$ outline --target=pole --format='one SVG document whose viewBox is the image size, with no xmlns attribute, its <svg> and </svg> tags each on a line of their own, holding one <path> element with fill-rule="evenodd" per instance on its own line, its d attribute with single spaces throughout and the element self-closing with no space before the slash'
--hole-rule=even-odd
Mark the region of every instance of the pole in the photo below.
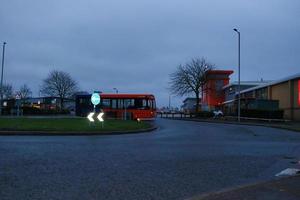
<svg viewBox="0 0 300 200">
<path fill-rule="evenodd" d="M 233 29 L 234 31 L 238 33 L 238 122 L 240 122 L 241 108 L 241 103 L 240 99 L 241 101 L 240 92 L 240 31 L 236 30 L 238 29 Z"/>
<path fill-rule="evenodd" d="M 1 88 L 0 101 L 0 115 L 2 115 L 3 98 L 3 76 L 4 62 L 5 48 L 6 42 L 3 42 L 2 58 L 2 66 L 1 77 L 0 90 Z"/>
<path fill-rule="evenodd" d="M 127 102 L 128 101 L 124 100 L 124 106 L 125 110 L 124 115 L 124 119 L 126 122 L 127 118 L 127 109 L 126 111 L 127 107 Z"/>
<path fill-rule="evenodd" d="M 113 88 L 116 92 L 117 95 L 118 93 L 118 89 L 117 88 Z"/>
<path fill-rule="evenodd" d="M 240 32 L 238 32 L 238 122 L 240 122 L 241 108 L 241 99 L 240 90 L 241 92 L 240 87 Z"/>
<path fill-rule="evenodd" d="M 169 95 L 169 112 L 171 109 L 171 95 Z"/>
<path fill-rule="evenodd" d="M 17 115 L 19 118 L 20 112 L 20 100 L 18 98 L 17 103 Z"/>
</svg>

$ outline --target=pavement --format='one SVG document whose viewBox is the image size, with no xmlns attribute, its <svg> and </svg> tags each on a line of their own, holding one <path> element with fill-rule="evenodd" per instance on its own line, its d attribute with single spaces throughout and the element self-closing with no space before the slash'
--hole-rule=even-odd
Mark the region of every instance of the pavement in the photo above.
<svg viewBox="0 0 300 200">
<path fill-rule="evenodd" d="M 168 119 L 179 120 L 194 121 L 201 122 L 216 123 L 231 124 L 242 125 L 261 126 L 277 128 L 285 129 L 287 130 L 300 132 L 300 122 L 288 121 L 282 121 L 284 120 L 278 121 L 272 121 L 263 120 L 265 121 L 260 120 L 250 119 L 248 120 L 242 119 L 241 122 L 237 122 L 237 120 L 236 119 L 232 117 L 216 118 L 217 119 L 211 118 L 202 118 L 178 117 L 171 117 L 167 118 L 164 119 Z"/>
<path fill-rule="evenodd" d="M 93 199 L 103 199 L 107 200 L 124 199 L 134 200 L 145 199 L 185 199 L 213 193 L 228 188 L 233 188 L 264 181 L 279 180 L 275 175 L 287 168 L 300 168 L 298 162 L 300 158 L 300 134 L 296 132 L 259 126 L 254 126 L 227 124 L 217 124 L 202 122 L 157 119 L 158 129 L 152 132 L 137 134 L 102 136 L 0 136 L 0 200 L 20 199 L 24 200 L 47 199 L 70 199 L 74 200 Z"/>
<path fill-rule="evenodd" d="M 300 175 L 295 176 L 287 177 L 262 183 L 254 184 L 240 187 L 230 190 L 216 192 L 210 193 L 212 194 L 203 195 L 189 199 L 190 200 L 300 200 Z"/>
</svg>

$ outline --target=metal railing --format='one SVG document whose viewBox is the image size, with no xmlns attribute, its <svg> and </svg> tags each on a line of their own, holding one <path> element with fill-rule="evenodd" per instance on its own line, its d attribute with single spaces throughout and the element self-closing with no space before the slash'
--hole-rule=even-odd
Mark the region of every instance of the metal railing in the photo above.
<svg viewBox="0 0 300 200">
<path fill-rule="evenodd" d="M 195 117 L 195 115 L 191 113 L 175 112 L 158 112 L 157 115 L 158 117 L 163 118 L 191 118 Z"/>
</svg>

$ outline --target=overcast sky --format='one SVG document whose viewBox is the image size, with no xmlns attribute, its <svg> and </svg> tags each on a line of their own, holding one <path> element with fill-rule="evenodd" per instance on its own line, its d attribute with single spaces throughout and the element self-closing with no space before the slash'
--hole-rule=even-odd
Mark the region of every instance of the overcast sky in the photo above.
<svg viewBox="0 0 300 200">
<path fill-rule="evenodd" d="M 184 63 L 195 57 L 204 57 L 219 69 L 237 69 L 237 34 L 231 29 L 238 28 L 241 32 L 241 80 L 275 80 L 296 73 L 300 73 L 300 0 L 146 0 L 19 0 L 0 0 L 0 41 L 6 41 L 6 59 L 4 73 L 4 82 L 13 84 L 14 88 L 18 89 L 24 83 L 28 84 L 34 93 L 38 94 L 39 86 L 50 71 L 54 69 L 66 71 L 78 81 L 81 90 L 91 92 L 95 90 L 99 90 L 107 93 L 114 92 L 112 88 L 117 87 L 121 93 L 153 93 L 156 97 L 158 106 L 167 105 L 169 96 L 168 85 L 169 76 L 180 63 Z M 172 97 L 172 105 L 180 105 L 182 98 Z M 237 78 L 236 73 L 230 77 L 232 82 Z"/>
</svg>

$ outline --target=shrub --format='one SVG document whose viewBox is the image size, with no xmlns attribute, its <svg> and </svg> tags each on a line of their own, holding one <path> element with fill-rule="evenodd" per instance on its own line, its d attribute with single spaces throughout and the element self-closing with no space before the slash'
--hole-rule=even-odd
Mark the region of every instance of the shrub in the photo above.
<svg viewBox="0 0 300 200">
<path fill-rule="evenodd" d="M 196 113 L 195 112 L 195 117 L 198 118 L 210 118 L 214 116 L 213 112 L 207 111 L 200 111 Z"/>
<path fill-rule="evenodd" d="M 33 107 L 24 107 L 22 108 L 23 110 L 23 115 L 51 115 L 66 114 L 70 114 L 70 111 L 66 109 L 60 111 L 60 110 L 43 109 L 41 109 Z"/>
</svg>

